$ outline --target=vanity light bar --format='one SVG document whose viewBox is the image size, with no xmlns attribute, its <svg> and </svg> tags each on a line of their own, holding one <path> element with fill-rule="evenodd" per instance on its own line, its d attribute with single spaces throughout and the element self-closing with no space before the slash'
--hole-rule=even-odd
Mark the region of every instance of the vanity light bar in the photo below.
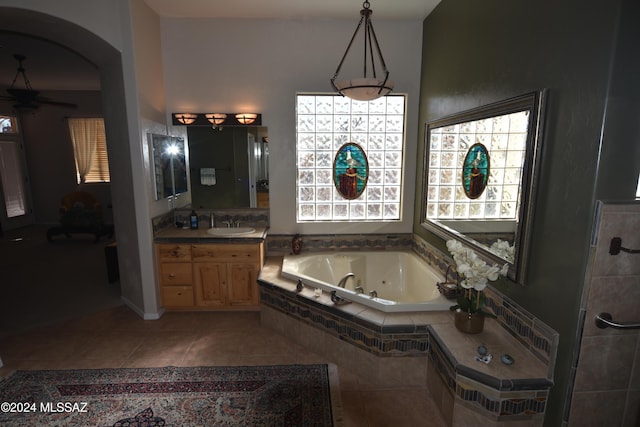
<svg viewBox="0 0 640 427">
<path fill-rule="evenodd" d="M 172 124 L 176 126 L 212 126 L 211 120 L 207 117 L 216 118 L 214 126 L 262 126 L 262 119 L 261 114 L 257 113 L 172 113 Z M 254 118 L 253 121 L 246 120 L 247 117 Z M 189 121 L 184 120 L 185 116 L 189 118 Z"/>
</svg>

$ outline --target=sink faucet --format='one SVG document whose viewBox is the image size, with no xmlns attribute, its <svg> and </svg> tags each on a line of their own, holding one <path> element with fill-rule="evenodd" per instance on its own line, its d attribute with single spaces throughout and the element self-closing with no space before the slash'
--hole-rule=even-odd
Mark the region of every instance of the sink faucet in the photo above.
<svg viewBox="0 0 640 427">
<path fill-rule="evenodd" d="M 377 296 L 377 291 L 373 290 L 372 289 L 369 293 L 371 298 L 377 298 L 378 294 Z"/>
<path fill-rule="evenodd" d="M 235 217 L 231 217 L 228 215 L 226 215 L 224 221 L 220 221 L 224 224 L 226 224 L 227 228 L 231 228 L 234 225 L 235 221 Z"/>
<path fill-rule="evenodd" d="M 356 293 L 364 294 L 364 288 L 361 286 L 356 286 L 354 290 L 355 290 Z"/>
<path fill-rule="evenodd" d="M 351 272 L 349 272 L 342 277 L 338 283 L 337 286 L 341 288 L 344 288 L 346 284 L 346 282 L 350 277 L 355 278 L 355 274 Z"/>
</svg>

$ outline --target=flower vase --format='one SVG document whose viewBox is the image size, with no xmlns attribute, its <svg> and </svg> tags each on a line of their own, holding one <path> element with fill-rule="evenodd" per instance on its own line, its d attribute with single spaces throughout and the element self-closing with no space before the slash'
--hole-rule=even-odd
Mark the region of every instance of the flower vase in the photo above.
<svg viewBox="0 0 640 427">
<path fill-rule="evenodd" d="M 472 334 L 477 334 L 483 331 L 484 323 L 484 315 L 481 313 L 470 313 L 462 311 L 455 311 L 455 325 L 456 329 L 463 333 Z"/>
<path fill-rule="evenodd" d="M 302 248 L 303 244 L 303 240 L 300 234 L 296 234 L 292 239 L 292 250 L 293 254 L 297 255 L 301 253 Z"/>
</svg>

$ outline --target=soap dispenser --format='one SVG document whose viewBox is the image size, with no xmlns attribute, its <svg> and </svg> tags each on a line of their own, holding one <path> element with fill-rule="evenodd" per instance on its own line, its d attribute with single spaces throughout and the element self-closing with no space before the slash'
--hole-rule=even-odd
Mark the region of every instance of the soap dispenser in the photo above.
<svg viewBox="0 0 640 427">
<path fill-rule="evenodd" d="M 190 228 L 193 229 L 198 229 L 198 216 L 194 209 L 192 211 L 190 215 Z"/>
</svg>

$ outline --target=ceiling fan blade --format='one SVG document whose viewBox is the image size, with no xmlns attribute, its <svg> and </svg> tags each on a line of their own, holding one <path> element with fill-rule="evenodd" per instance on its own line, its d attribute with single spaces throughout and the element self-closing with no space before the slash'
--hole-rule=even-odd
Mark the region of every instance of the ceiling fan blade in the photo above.
<svg viewBox="0 0 640 427">
<path fill-rule="evenodd" d="M 30 82 L 26 76 L 26 72 L 22 64 L 26 57 L 20 54 L 15 54 L 14 57 L 18 62 L 18 66 L 16 78 L 20 75 L 22 75 L 24 82 L 25 89 L 14 88 L 15 78 L 11 86 L 5 90 L 11 96 L 0 96 L 0 99 L 5 99 L 17 103 L 12 106 L 19 110 L 33 110 L 38 108 L 40 104 L 44 104 L 70 108 L 77 108 L 77 104 L 66 102 L 53 101 L 45 97 L 39 97 L 40 92 L 32 89 Z"/>
<path fill-rule="evenodd" d="M 36 99 L 39 93 L 39 91 L 32 90 L 28 89 L 21 89 L 9 88 L 5 90 L 15 99 L 23 101 L 32 101 Z"/>
</svg>

